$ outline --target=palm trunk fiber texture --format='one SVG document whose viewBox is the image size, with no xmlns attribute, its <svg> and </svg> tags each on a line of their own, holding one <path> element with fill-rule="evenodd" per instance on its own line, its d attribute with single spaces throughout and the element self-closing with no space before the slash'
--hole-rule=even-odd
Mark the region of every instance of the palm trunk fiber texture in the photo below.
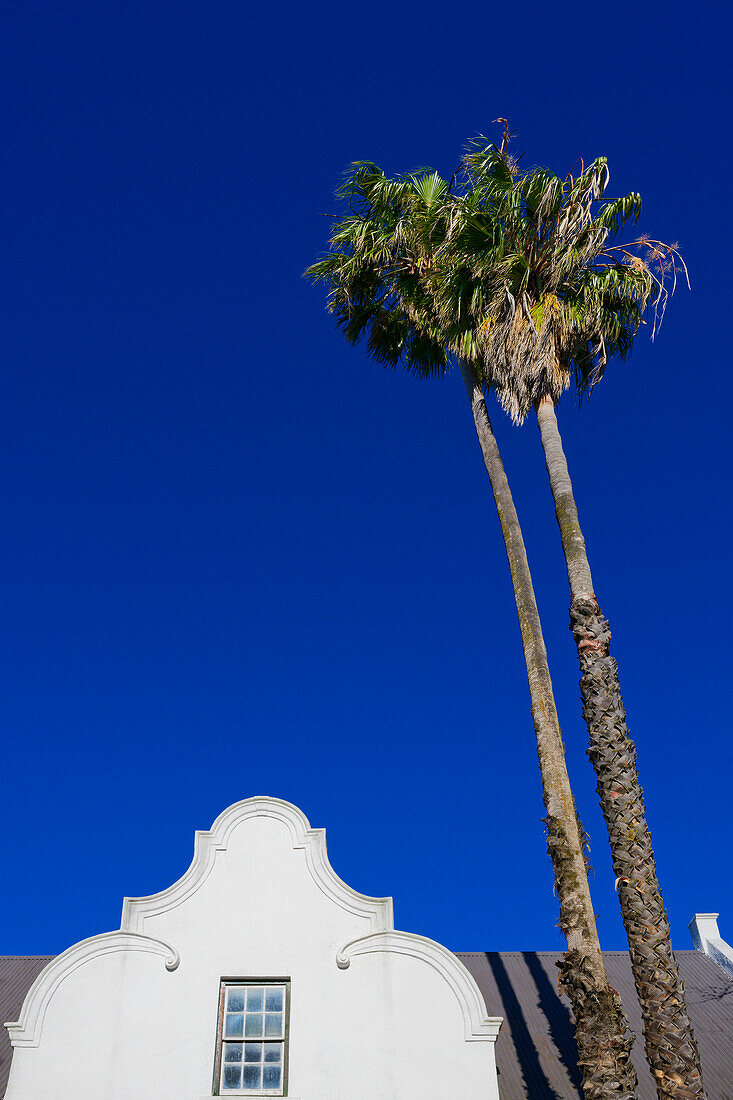
<svg viewBox="0 0 733 1100">
<path fill-rule="evenodd" d="M 520 525 L 480 385 L 469 365 L 461 362 L 461 370 L 471 404 L 474 422 L 499 516 L 511 572 L 526 663 L 546 813 L 547 840 L 560 906 L 559 924 L 569 948 L 560 965 L 560 985 L 571 1001 L 585 1100 L 635 1100 L 637 1077 L 630 1056 L 632 1041 L 618 995 L 607 981 L 589 889 L 584 852 L 584 834 L 578 819 L 570 785 L 540 620 Z"/>
<path fill-rule="evenodd" d="M 643 1016 L 645 1048 L 660 1100 L 705 1100 L 699 1054 L 684 998 L 684 987 L 671 945 L 670 928 L 657 877 L 656 866 L 636 764 L 636 750 L 629 733 L 616 662 L 610 652 L 611 633 L 594 594 L 590 569 L 552 399 L 544 398 L 536 409 L 566 562 L 571 591 L 570 624 L 578 653 L 583 714 L 589 733 L 588 754 L 597 775 L 597 789 L 609 837 L 623 920 L 626 928 L 635 983 Z"/>
</svg>

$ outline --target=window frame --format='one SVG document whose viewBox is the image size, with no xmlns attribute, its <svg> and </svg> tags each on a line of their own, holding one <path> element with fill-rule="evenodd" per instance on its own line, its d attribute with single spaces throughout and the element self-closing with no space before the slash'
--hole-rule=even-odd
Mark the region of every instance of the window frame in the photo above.
<svg viewBox="0 0 733 1100">
<path fill-rule="evenodd" d="M 216 1040 L 212 1095 L 216 1097 L 223 1096 L 260 1098 L 261 1097 L 288 1097 L 289 1039 L 291 981 L 290 977 L 278 976 L 256 977 L 225 976 L 220 978 L 219 987 Z M 284 986 L 283 1038 L 268 1041 L 281 1043 L 283 1048 L 281 1089 L 277 1091 L 269 1090 L 221 1090 L 221 1080 L 224 1045 L 225 1041 L 223 1032 L 226 994 L 229 987 L 236 986 L 251 987 Z M 260 1040 L 249 1040 L 256 1042 L 268 1042 L 267 1037 Z M 245 1042 L 244 1035 L 241 1041 Z"/>
</svg>

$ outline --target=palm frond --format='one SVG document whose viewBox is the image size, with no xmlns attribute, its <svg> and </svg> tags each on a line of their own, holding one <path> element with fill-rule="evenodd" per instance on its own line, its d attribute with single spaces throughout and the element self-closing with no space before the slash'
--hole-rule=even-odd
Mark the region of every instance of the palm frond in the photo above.
<svg viewBox="0 0 733 1100">
<path fill-rule="evenodd" d="M 640 194 L 633 192 L 626 196 L 618 198 L 607 203 L 596 217 L 596 222 L 608 229 L 613 239 L 630 220 L 635 225 L 638 221 L 642 211 L 642 202 Z"/>
</svg>

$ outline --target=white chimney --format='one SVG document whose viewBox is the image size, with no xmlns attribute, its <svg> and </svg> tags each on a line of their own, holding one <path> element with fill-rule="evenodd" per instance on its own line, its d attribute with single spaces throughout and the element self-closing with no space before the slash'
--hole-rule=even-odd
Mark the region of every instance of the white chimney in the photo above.
<svg viewBox="0 0 733 1100">
<path fill-rule="evenodd" d="M 689 925 L 694 948 L 704 953 L 712 958 L 733 977 L 733 948 L 721 938 L 718 928 L 717 921 L 719 914 L 715 913 L 697 913 L 693 918 Z"/>
</svg>

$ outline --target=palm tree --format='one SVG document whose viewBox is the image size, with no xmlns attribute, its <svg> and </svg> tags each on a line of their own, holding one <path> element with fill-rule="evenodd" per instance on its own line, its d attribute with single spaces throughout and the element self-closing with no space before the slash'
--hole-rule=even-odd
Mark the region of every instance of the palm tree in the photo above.
<svg viewBox="0 0 733 1100">
<path fill-rule="evenodd" d="M 684 990 L 671 944 L 669 924 L 661 895 L 636 762 L 636 751 L 629 735 L 615 659 L 610 655 L 610 630 L 596 599 L 587 554 L 555 412 L 555 403 L 574 380 L 582 397 L 598 382 L 610 357 L 629 355 L 639 326 L 650 312 L 656 328 L 682 263 L 676 248 L 642 236 L 625 245 L 614 243 L 623 226 L 637 221 L 642 208 L 639 194 L 604 200 L 609 171 L 603 157 L 564 181 L 542 167 L 520 173 L 506 151 L 506 136 L 501 148 L 480 138 L 465 157 L 466 190 L 452 202 L 449 238 L 436 254 L 431 283 L 439 311 L 448 325 L 461 315 L 470 315 L 479 337 L 482 381 L 496 392 L 506 411 L 519 423 L 533 407 L 537 415 L 571 589 L 570 618 L 580 663 L 583 712 L 590 736 L 589 755 L 597 774 L 597 787 L 608 832 L 636 986 L 643 1014 L 646 1051 L 660 1098 L 698 1098 L 704 1096 L 699 1056 L 684 999 Z"/>
<path fill-rule="evenodd" d="M 435 252 L 445 240 L 449 224 L 439 215 L 450 189 L 434 172 L 388 180 L 374 164 L 357 164 L 339 193 L 349 206 L 349 213 L 337 218 L 331 233 L 331 251 L 305 273 L 312 279 L 329 285 L 329 307 L 348 340 L 356 344 L 364 336 L 369 354 L 381 363 L 405 368 L 421 378 L 445 373 L 457 362 L 469 397 L 474 423 L 499 516 L 513 584 L 526 663 L 546 813 L 547 842 L 560 904 L 560 925 L 569 948 L 560 966 L 560 979 L 571 1000 L 585 1096 L 589 1099 L 635 1097 L 636 1075 L 630 1057 L 631 1042 L 618 996 L 607 981 L 590 895 L 584 851 L 585 835 L 577 816 L 569 779 L 540 620 L 520 525 L 487 410 L 480 376 L 472 321 L 461 329 L 454 325 L 450 341 L 434 307 L 432 294 L 425 277 Z"/>
</svg>

